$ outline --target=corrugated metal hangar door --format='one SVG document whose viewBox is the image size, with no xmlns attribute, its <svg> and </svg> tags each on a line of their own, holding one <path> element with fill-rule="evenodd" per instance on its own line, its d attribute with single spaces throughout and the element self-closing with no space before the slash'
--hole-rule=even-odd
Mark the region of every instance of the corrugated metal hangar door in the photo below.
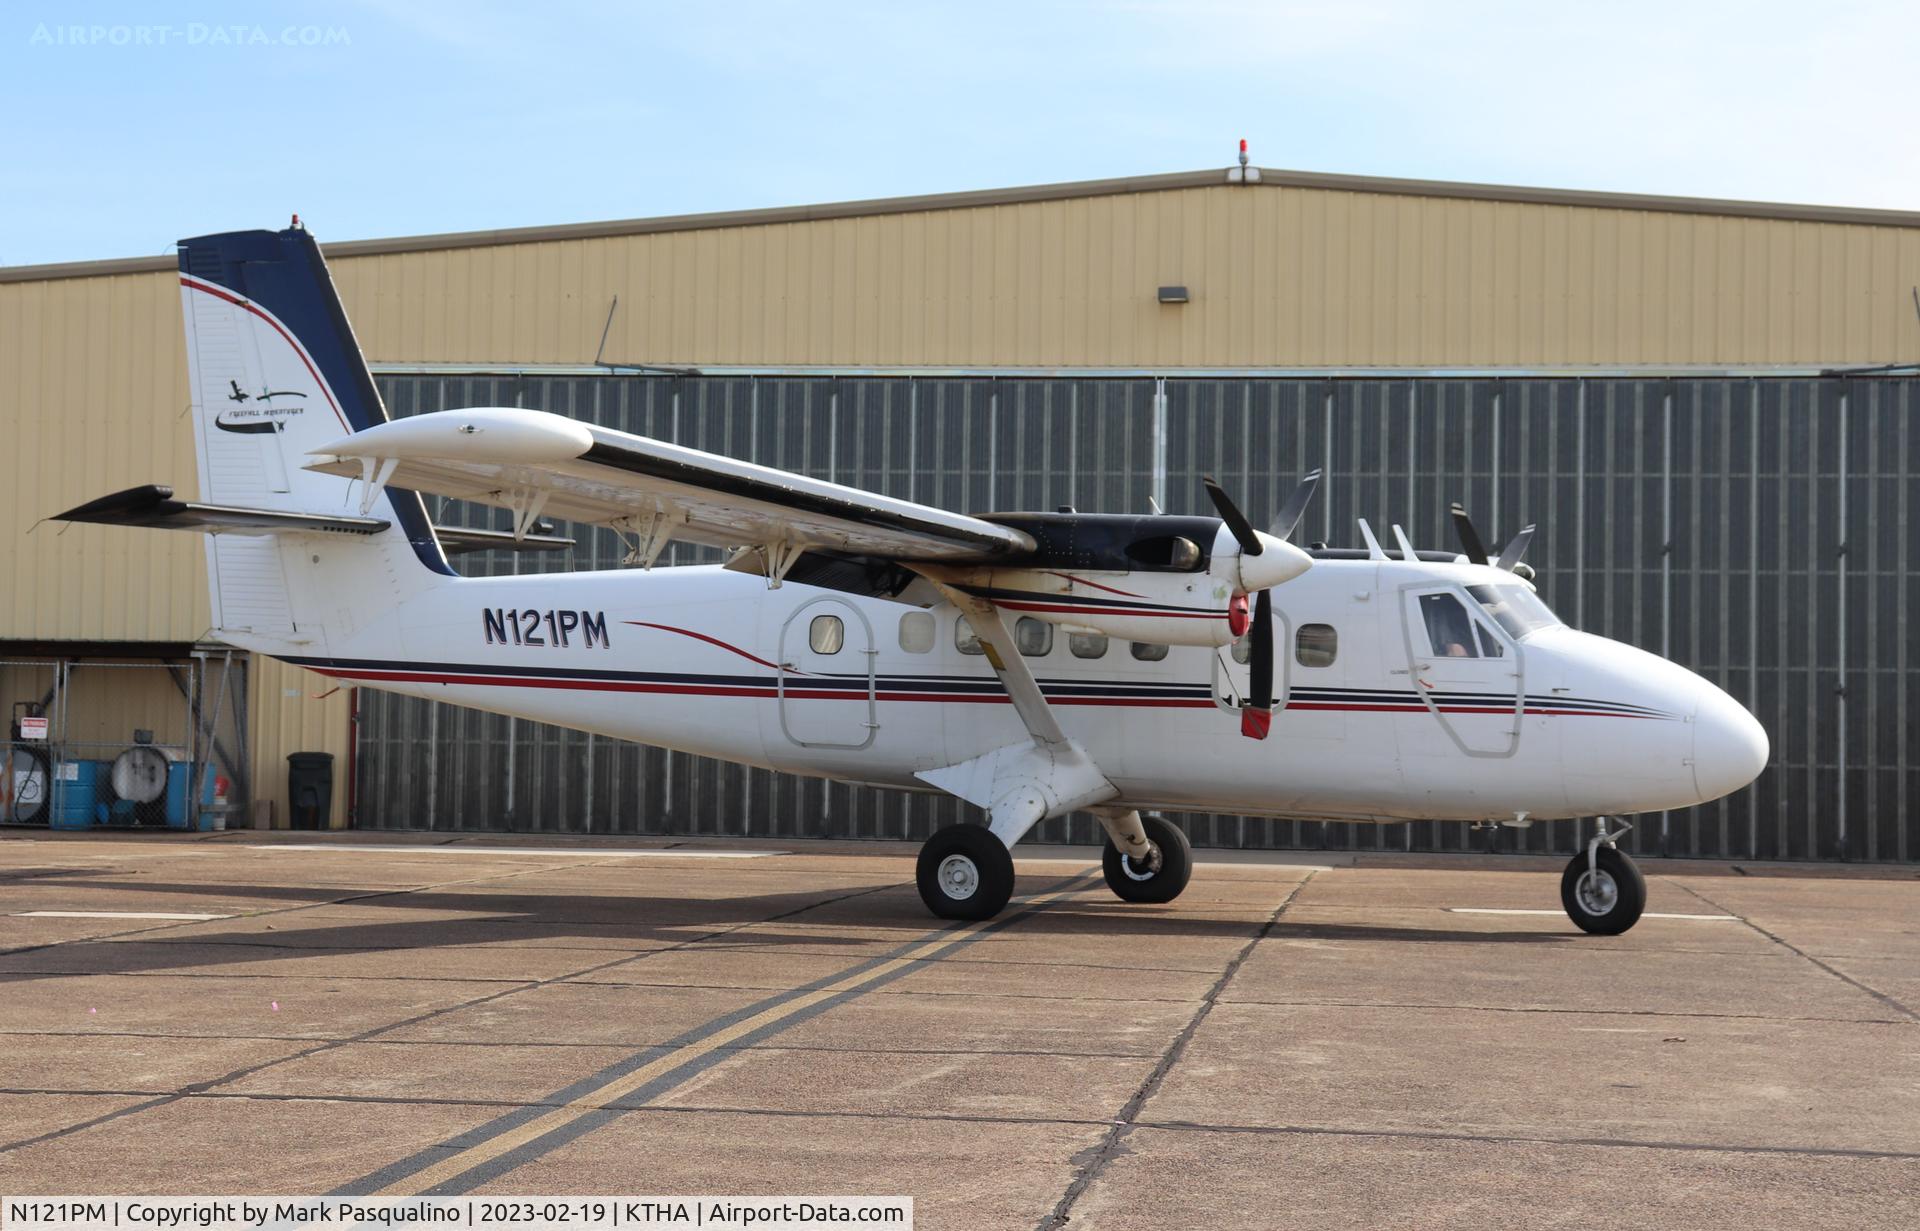
<svg viewBox="0 0 1920 1231">
<path fill-rule="evenodd" d="M 1354 519 L 1406 526 L 1420 547 L 1451 547 L 1445 508 L 1459 498 L 1496 534 L 1539 523 L 1531 553 L 1542 594 L 1570 624 L 1658 651 L 1703 673 L 1753 708 L 1773 737 L 1773 761 L 1755 787 L 1703 808 L 1644 819 L 1629 841 L 1636 852 L 1752 859 L 1920 859 L 1920 666 L 1906 616 L 1920 607 L 1914 514 L 1920 510 L 1920 398 L 1911 379 L 1221 379 L 1173 378 L 460 377 L 385 375 L 381 386 L 396 415 L 473 405 L 529 406 L 954 509 L 1144 510 L 1152 494 L 1171 512 L 1207 512 L 1198 475 L 1218 474 L 1261 521 L 1306 469 L 1327 470 L 1303 537 L 1355 545 Z M 356 752 L 356 824 L 366 827 L 919 839 L 963 812 L 954 801 L 795 779 L 363 689 Z M 1478 841 L 1457 824 L 1358 826 L 1197 815 L 1182 818 L 1201 846 L 1459 851 Z M 622 551 L 612 534 L 567 526 L 581 541 L 572 568 L 615 567 Z M 1505 838 L 1510 850 L 1572 850 L 1578 826 L 1564 821 Z M 540 557 L 465 556 L 469 572 L 555 568 Z M 1035 840 L 1094 841 L 1092 821 L 1077 817 L 1040 826 Z M 504 512 L 457 506 L 436 511 L 441 522 L 505 527 Z M 676 547 L 670 563 L 702 558 Z"/>
</svg>

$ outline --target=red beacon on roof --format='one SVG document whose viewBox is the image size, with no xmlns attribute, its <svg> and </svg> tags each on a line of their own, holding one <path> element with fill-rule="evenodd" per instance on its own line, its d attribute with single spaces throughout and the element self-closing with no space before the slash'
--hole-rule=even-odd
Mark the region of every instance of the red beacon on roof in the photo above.
<svg viewBox="0 0 1920 1231">
<path fill-rule="evenodd" d="M 1248 143 L 1247 138 L 1241 138 L 1239 142 L 1238 159 L 1238 166 L 1230 167 L 1227 172 L 1228 183 L 1257 183 L 1260 179 L 1260 170 L 1250 166 Z"/>
</svg>

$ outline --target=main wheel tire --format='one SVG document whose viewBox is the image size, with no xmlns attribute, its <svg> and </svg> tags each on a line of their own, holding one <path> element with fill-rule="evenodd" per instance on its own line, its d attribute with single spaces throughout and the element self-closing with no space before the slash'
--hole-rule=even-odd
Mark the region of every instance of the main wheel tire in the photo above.
<svg viewBox="0 0 1920 1231">
<path fill-rule="evenodd" d="M 1601 846 L 1596 853 L 1595 866 L 1590 868 L 1587 853 L 1576 855 L 1563 873 L 1561 892 L 1563 906 L 1571 920 L 1584 931 L 1597 935 L 1618 935 L 1633 927 L 1643 913 L 1646 899 L 1645 877 L 1630 857 L 1613 847 Z"/>
<path fill-rule="evenodd" d="M 1151 849 L 1145 860 L 1138 864 L 1118 849 L 1110 837 L 1106 842 L 1102 857 L 1103 872 L 1108 886 L 1122 900 L 1139 903 L 1164 903 L 1173 901 L 1186 888 L 1191 876 L 1192 860 L 1190 843 L 1183 830 L 1163 817 L 1148 815 L 1141 818 Z"/>
<path fill-rule="evenodd" d="M 924 843 L 917 862 L 917 885 L 924 903 L 934 915 L 945 919 L 982 920 L 996 916 L 1008 903 L 1014 887 L 1014 868 L 1010 853 L 997 836 L 983 826 L 962 823 L 939 830 Z"/>
</svg>

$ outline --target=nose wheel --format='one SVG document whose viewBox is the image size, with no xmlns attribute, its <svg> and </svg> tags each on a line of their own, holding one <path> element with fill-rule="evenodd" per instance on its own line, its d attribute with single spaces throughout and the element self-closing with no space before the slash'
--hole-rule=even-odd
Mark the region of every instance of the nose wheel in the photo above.
<svg viewBox="0 0 1920 1231">
<path fill-rule="evenodd" d="M 1104 877 L 1110 889 L 1122 900 L 1139 903 L 1170 903 L 1185 889 L 1191 876 L 1192 860 L 1190 844 L 1183 830 L 1162 817 L 1146 813 L 1139 818 L 1147 839 L 1148 849 L 1138 856 L 1121 852 L 1110 836 L 1105 843 L 1102 861 Z"/>
<path fill-rule="evenodd" d="M 1630 929 L 1642 915 L 1647 893 L 1644 876 L 1632 859 L 1612 844 L 1625 830 L 1609 835 L 1604 830 L 1590 842 L 1587 851 L 1573 857 L 1563 873 L 1561 888 L 1563 906 L 1571 920 L 1584 931 L 1597 935 L 1618 935 Z"/>
</svg>

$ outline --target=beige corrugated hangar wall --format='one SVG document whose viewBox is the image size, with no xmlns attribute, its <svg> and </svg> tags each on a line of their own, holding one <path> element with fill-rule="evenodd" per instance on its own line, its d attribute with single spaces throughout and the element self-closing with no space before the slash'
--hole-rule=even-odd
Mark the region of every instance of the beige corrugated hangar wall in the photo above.
<svg viewBox="0 0 1920 1231">
<path fill-rule="evenodd" d="M 462 373 L 581 373 L 653 365 L 758 373 L 1092 375 L 1776 374 L 1907 363 L 1920 356 L 1920 214 L 1314 175 L 1264 169 L 1255 183 L 1231 183 L 1223 171 L 748 212 L 331 244 L 327 255 L 364 349 L 377 370 Z M 209 621 L 201 546 L 192 535 L 37 523 L 47 515 L 133 484 L 162 481 L 190 496 L 195 484 L 176 281 L 170 258 L 0 269 L 0 553 L 9 583 L 0 595 L 0 661 L 140 659 L 204 648 Z M 253 795 L 286 816 L 284 756 L 294 750 L 349 751 L 346 696 L 310 674 L 259 659 L 250 664 L 243 716 Z M 174 687 L 152 673 L 123 688 L 128 728 Z"/>
</svg>

